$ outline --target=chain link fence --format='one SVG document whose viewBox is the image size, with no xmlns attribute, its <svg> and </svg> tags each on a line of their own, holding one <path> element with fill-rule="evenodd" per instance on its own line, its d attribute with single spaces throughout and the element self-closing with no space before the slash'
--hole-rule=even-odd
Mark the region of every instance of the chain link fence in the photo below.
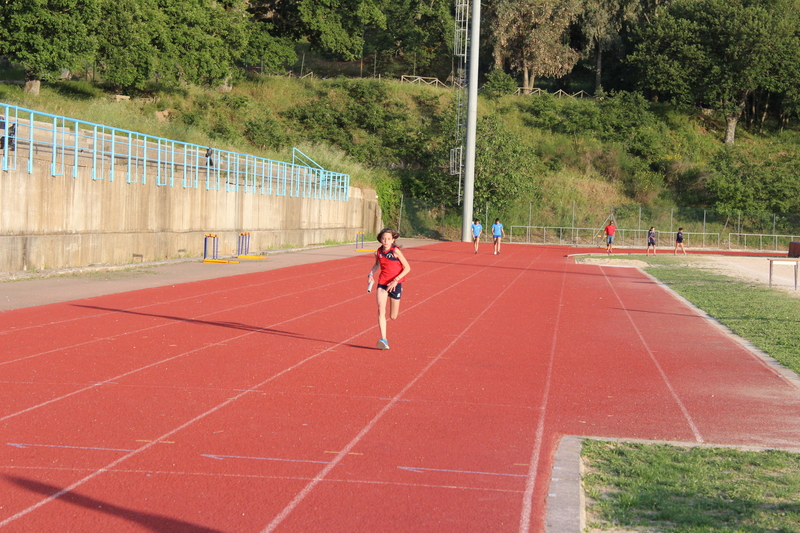
<svg viewBox="0 0 800 533">
<path fill-rule="evenodd" d="M 673 245 L 675 232 L 682 228 L 689 247 L 778 251 L 786 251 L 790 242 L 800 240 L 800 213 L 762 213 L 733 211 L 725 212 L 709 209 L 674 207 L 577 205 L 543 208 L 531 202 L 517 202 L 500 206 L 489 203 L 474 206 L 473 217 L 481 221 L 484 228 L 483 240 L 491 240 L 488 230 L 497 217 L 502 222 L 511 241 L 543 244 L 596 245 L 605 225 L 613 218 L 623 246 L 646 246 L 646 235 L 649 228 L 655 227 L 660 246 Z M 402 236 L 461 241 L 462 206 L 449 207 L 402 196 L 394 210 L 385 212 L 384 222 L 389 226 L 398 227 Z"/>
</svg>

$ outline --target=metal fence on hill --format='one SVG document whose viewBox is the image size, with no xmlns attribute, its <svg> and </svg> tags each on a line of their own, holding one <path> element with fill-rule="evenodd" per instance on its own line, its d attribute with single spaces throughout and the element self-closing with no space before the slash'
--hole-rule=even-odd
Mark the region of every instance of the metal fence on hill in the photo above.
<svg viewBox="0 0 800 533">
<path fill-rule="evenodd" d="M 673 246 L 676 232 L 682 228 L 686 246 L 695 249 L 713 249 L 787 251 L 790 242 L 800 240 L 800 213 L 784 213 L 724 212 L 707 209 L 668 207 L 631 206 L 615 207 L 596 205 L 541 209 L 530 202 L 517 202 L 498 206 L 490 204 L 474 205 L 473 214 L 484 226 L 484 239 L 491 240 L 487 230 L 498 217 L 504 226 L 508 242 L 538 244 L 555 244 L 581 246 L 596 246 L 602 244 L 603 229 L 613 216 L 617 229 L 616 244 L 623 247 L 646 247 L 648 229 L 655 227 L 658 246 Z M 399 227 L 402 236 L 461 241 L 462 208 L 436 205 L 428 201 L 402 197 L 394 211 L 384 213 L 384 220 L 390 225 Z"/>
<path fill-rule="evenodd" d="M 295 148 L 292 162 L 277 161 L 251 155 L 173 140 L 0 103 L 0 140 L 3 148 L 0 162 L 4 171 L 23 169 L 33 173 L 33 160 L 49 161 L 51 175 L 77 178 L 79 167 L 89 167 L 92 180 L 114 180 L 118 171 L 123 171 L 127 183 L 147 184 L 151 182 L 160 187 L 204 188 L 211 190 L 344 201 L 349 199 L 349 175 L 327 170 Z"/>
</svg>

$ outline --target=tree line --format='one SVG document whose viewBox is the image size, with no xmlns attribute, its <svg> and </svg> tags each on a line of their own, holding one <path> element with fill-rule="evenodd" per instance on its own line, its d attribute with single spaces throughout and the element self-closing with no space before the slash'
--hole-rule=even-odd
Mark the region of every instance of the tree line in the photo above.
<svg viewBox="0 0 800 533">
<path fill-rule="evenodd" d="M 144 89 L 148 83 L 217 85 L 234 82 L 244 76 L 243 66 L 257 61 L 263 72 L 282 73 L 297 60 L 296 44 L 305 42 L 331 61 L 353 61 L 369 56 L 382 59 L 382 69 L 390 70 L 389 63 L 421 74 L 446 78 L 451 74 L 454 27 L 454 0 L 0 0 L 0 54 L 25 68 L 27 80 L 53 80 L 65 69 L 77 69 L 88 63 L 96 65 L 105 82 L 121 90 Z M 483 78 L 494 73 L 513 78 L 528 93 L 542 78 L 558 87 L 589 82 L 587 89 L 601 96 L 605 91 L 639 91 L 652 99 L 712 108 L 725 114 L 727 125 L 725 143 L 734 144 L 736 126 L 744 114 L 761 125 L 771 116 L 783 125 L 800 110 L 800 0 L 482 0 L 481 65 Z"/>
</svg>

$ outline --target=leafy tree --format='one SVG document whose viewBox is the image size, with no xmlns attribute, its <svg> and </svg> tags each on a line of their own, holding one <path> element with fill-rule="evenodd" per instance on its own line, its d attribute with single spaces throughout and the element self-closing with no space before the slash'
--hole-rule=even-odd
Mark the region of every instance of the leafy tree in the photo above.
<svg viewBox="0 0 800 533">
<path fill-rule="evenodd" d="M 477 206 L 489 202 L 500 209 L 519 199 L 528 197 L 536 192 L 536 177 L 542 170 L 541 163 L 530 148 L 524 144 L 521 137 L 505 128 L 502 122 L 495 117 L 486 117 L 477 122 L 474 201 Z"/>
<path fill-rule="evenodd" d="M 439 57 L 446 56 L 448 60 L 447 68 L 451 68 L 450 55 L 453 41 L 454 19 L 451 11 L 453 0 L 430 0 L 423 2 L 416 0 L 384 0 L 383 12 L 385 16 L 386 23 L 385 27 L 373 25 L 365 33 L 366 44 L 365 51 L 378 51 L 389 52 L 395 56 L 404 56 L 410 63 L 412 56 L 416 70 L 429 70 Z"/>
<path fill-rule="evenodd" d="M 595 92 L 601 91 L 602 82 L 602 64 L 603 52 L 619 46 L 621 42 L 620 32 L 626 22 L 633 21 L 641 5 L 640 0 L 585 0 L 584 8 L 579 18 L 582 32 L 589 42 L 588 51 L 594 54 L 595 62 Z"/>
<path fill-rule="evenodd" d="M 26 80 L 52 80 L 58 78 L 62 69 L 74 69 L 87 60 L 91 60 L 97 45 L 97 38 L 92 32 L 100 12 L 99 0 L 25 0 L 0 3 L 0 54 L 7 56 L 11 60 L 20 64 L 26 71 Z"/>
<path fill-rule="evenodd" d="M 800 182 L 796 177 L 800 168 L 800 162 L 794 155 L 775 158 L 754 158 L 749 154 L 731 147 L 721 150 L 712 160 L 710 165 L 714 172 L 707 182 L 707 188 L 712 199 L 714 208 L 728 213 L 737 210 L 759 212 L 787 212 L 800 210 Z"/>
<path fill-rule="evenodd" d="M 228 0 L 224 3 L 210 0 L 157 0 L 164 16 L 167 40 L 157 59 L 157 69 L 160 79 L 167 81 L 206 84 L 217 84 L 230 79 L 239 71 L 234 64 L 243 57 L 251 30 L 248 25 L 251 16 L 244 9 L 246 0 Z"/>
<path fill-rule="evenodd" d="M 102 0 L 101 15 L 95 31 L 98 41 L 96 60 L 106 81 L 120 88 L 134 88 L 141 89 L 153 75 L 157 57 L 167 44 L 165 15 L 159 10 L 156 0 Z"/>
<path fill-rule="evenodd" d="M 487 116 L 478 118 L 476 136 L 474 196 L 474 202 L 476 206 L 489 202 L 499 210 L 521 199 L 531 198 L 539 192 L 537 186 L 537 177 L 543 170 L 543 165 L 532 149 L 525 144 L 522 137 L 506 128 L 504 123 L 498 116 Z M 406 184 L 405 188 L 416 197 L 432 200 L 436 203 L 454 206 L 457 202 L 458 178 L 449 174 L 448 169 L 441 167 L 418 177 L 416 182 Z M 443 144 L 435 148 L 439 161 L 446 161 L 449 157 L 449 146 Z"/>
<path fill-rule="evenodd" d="M 255 16 L 257 20 L 272 23 L 277 37 L 289 37 L 296 40 L 306 39 L 319 48 L 348 60 L 354 60 L 360 56 L 364 43 L 363 37 L 365 26 L 373 25 L 383 28 L 387 22 L 378 0 L 251 0 L 249 9 Z"/>
<path fill-rule="evenodd" d="M 526 93 L 531 92 L 536 76 L 561 77 L 570 72 L 578 58 L 578 52 L 571 47 L 568 40 L 570 24 L 575 20 L 581 9 L 582 0 L 495 0 L 493 21 L 495 67 L 500 69 L 506 63 L 523 74 L 523 88 Z"/>
<path fill-rule="evenodd" d="M 639 71 L 643 85 L 679 102 L 688 103 L 702 102 L 721 111 L 726 117 L 725 143 L 731 145 L 735 143 L 735 131 L 749 94 L 760 89 L 785 88 L 800 83 L 798 68 L 789 68 L 800 56 L 800 36 L 796 17 L 787 17 L 785 8 L 798 3 L 794 0 L 765 0 L 761 2 L 741 0 L 679 0 L 640 33 L 636 51 L 628 59 Z"/>
</svg>

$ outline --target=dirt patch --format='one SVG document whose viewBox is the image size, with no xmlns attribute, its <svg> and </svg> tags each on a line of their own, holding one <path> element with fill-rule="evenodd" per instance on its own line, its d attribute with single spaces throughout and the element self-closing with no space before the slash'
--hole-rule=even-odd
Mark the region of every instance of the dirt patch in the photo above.
<svg viewBox="0 0 800 533">
<path fill-rule="evenodd" d="M 576 263 L 585 264 L 591 264 L 605 266 L 616 266 L 625 267 L 644 268 L 650 265 L 646 261 L 635 259 L 612 257 L 581 257 L 575 259 Z"/>
<path fill-rule="evenodd" d="M 742 281 L 765 286 L 769 286 L 769 262 L 767 257 L 720 255 L 691 255 L 680 257 L 684 262 L 680 265 L 692 268 L 701 268 Z M 592 256 L 575 257 L 576 263 L 609 266 L 622 266 L 644 268 L 650 265 L 643 259 L 636 259 L 629 257 L 619 257 L 598 255 Z M 785 292 L 800 299 L 800 290 L 796 291 L 794 287 L 794 267 L 790 265 L 773 265 L 772 288 Z"/>
</svg>

